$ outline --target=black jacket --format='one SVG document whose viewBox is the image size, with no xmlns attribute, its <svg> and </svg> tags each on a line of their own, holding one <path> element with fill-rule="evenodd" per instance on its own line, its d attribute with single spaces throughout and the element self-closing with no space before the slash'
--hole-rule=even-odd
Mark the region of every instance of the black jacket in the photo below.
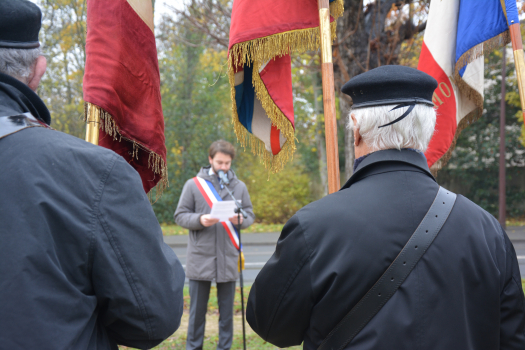
<svg viewBox="0 0 525 350">
<path fill-rule="evenodd" d="M 282 347 L 304 343 L 304 349 L 316 349 L 327 335 L 373 285 L 399 253 L 431 206 L 439 187 L 429 171 L 424 156 L 409 150 L 385 150 L 369 155 L 341 190 L 305 207 L 289 220 L 283 229 L 274 254 L 256 278 L 248 298 L 247 319 L 252 328 L 265 340 Z M 497 221 L 489 214 L 460 194 L 447 221 L 431 246 L 396 293 L 345 349 L 419 349 L 468 350 L 525 349 L 525 310 L 518 263 L 513 246 Z"/>
<path fill-rule="evenodd" d="M 184 271 L 174 252 L 163 243 L 162 232 L 143 188 L 138 173 L 119 156 L 113 152 L 60 132 L 35 126 L 0 139 L 0 349 L 117 349 L 116 343 L 139 348 L 153 347 L 172 334 L 179 327 L 183 306 Z M 0 117 L 28 111 L 44 122 L 49 115 L 42 102 L 33 92 L 5 75 L 0 75 Z"/>
</svg>

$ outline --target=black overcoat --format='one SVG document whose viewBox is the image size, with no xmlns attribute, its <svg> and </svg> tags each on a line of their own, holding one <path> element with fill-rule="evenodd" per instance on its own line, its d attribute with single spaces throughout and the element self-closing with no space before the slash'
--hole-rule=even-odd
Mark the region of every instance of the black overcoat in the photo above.
<svg viewBox="0 0 525 350">
<path fill-rule="evenodd" d="M 161 229 L 142 186 L 138 173 L 121 157 L 111 151 L 66 134 L 41 127 L 34 127 L 0 138 L 0 349 L 117 349 L 117 343 L 139 348 L 153 347 L 174 332 L 179 327 L 183 306 L 184 271 L 174 252 L 163 241 Z M 0 117 L 28 112 L 49 124 L 49 114 L 42 101 L 26 86 L 10 77 L 0 74 Z"/>
<path fill-rule="evenodd" d="M 410 150 L 387 150 L 373 153 L 363 160 L 354 174 L 341 190 L 305 207 L 290 219 L 283 229 L 274 254 L 258 275 L 250 292 L 247 308 L 247 319 L 252 328 L 265 340 L 282 347 L 304 343 L 304 349 L 316 349 L 327 335 L 373 285 L 400 252 L 431 206 L 439 187 L 429 171 L 423 155 Z M 470 350 L 525 349 L 525 310 L 518 263 L 514 249 L 506 234 L 494 217 L 463 196 L 458 195 L 454 208 L 436 239 L 408 277 L 389 301 L 345 349 L 417 349 Z"/>
</svg>

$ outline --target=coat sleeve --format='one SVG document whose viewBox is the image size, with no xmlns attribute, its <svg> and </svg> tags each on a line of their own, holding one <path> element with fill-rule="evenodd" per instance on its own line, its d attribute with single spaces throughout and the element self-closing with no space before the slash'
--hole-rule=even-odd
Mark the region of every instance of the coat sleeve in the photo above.
<svg viewBox="0 0 525 350">
<path fill-rule="evenodd" d="M 91 273 L 94 292 L 97 298 L 99 313 L 99 321 L 105 328 L 110 338 L 118 344 L 139 348 L 149 348 L 158 344 L 171 335 L 179 327 L 183 309 L 183 291 L 185 275 L 181 264 L 173 250 L 164 243 L 161 229 L 143 187 L 138 173 L 119 156 L 115 155 L 114 162 L 103 175 L 100 187 L 97 192 L 93 219 L 95 229 L 90 251 L 92 262 Z"/>
<path fill-rule="evenodd" d="M 525 349 L 525 303 L 518 262 L 514 248 L 507 235 L 503 232 L 505 243 L 505 268 L 501 270 L 505 272 L 505 277 L 504 286 L 500 296 L 500 303 L 501 307 L 500 312 L 500 349 L 503 350 Z"/>
<path fill-rule="evenodd" d="M 253 206 L 251 202 L 250 196 L 247 189 L 246 184 L 242 183 L 243 188 L 242 201 L 242 205 L 248 217 L 244 219 L 242 224 L 241 225 L 241 229 L 245 229 L 251 225 L 252 225 L 255 219 L 255 215 L 253 211 Z"/>
<path fill-rule="evenodd" d="M 311 252 L 304 237 L 299 220 L 294 215 L 284 227 L 276 247 L 276 251 L 257 276 L 251 289 L 247 304 L 247 320 L 251 327 L 261 338 L 279 347 L 287 347 L 295 345 L 300 345 L 303 341 L 304 334 L 309 325 L 312 309 L 314 305 L 314 298 L 311 285 L 310 258 Z"/>
<path fill-rule="evenodd" d="M 185 184 L 182 191 L 176 210 L 174 214 L 174 220 L 176 224 L 187 229 L 195 231 L 201 230 L 205 228 L 200 222 L 200 217 L 205 213 L 197 213 L 195 207 L 195 200 L 194 195 L 192 189 L 194 185 L 193 180 L 189 179 Z"/>
</svg>

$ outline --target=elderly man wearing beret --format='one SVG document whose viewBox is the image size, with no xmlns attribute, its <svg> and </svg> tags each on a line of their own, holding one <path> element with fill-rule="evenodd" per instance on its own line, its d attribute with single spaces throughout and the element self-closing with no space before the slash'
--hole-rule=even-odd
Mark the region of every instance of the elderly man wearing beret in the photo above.
<svg viewBox="0 0 525 350">
<path fill-rule="evenodd" d="M 184 282 L 184 271 L 174 252 L 164 244 L 160 227 L 136 171 L 115 153 L 50 128 L 51 116 L 45 105 L 35 92 L 46 69 L 46 60 L 40 53 L 38 38 L 41 22 L 41 11 L 34 3 L 24 0 L 0 0 L 0 294 L 0 349 L 117 349 L 119 344 L 140 348 L 151 348 L 172 334 L 179 326 L 183 306 L 182 293 Z"/>
<path fill-rule="evenodd" d="M 256 278 L 248 298 L 247 319 L 252 328 L 264 339 L 280 347 L 303 344 L 303 349 L 426 349 L 466 350 L 525 349 L 525 309 L 518 262 L 514 249 L 505 232 L 494 217 L 464 197 L 439 187 L 428 168 L 424 153 L 434 131 L 436 116 L 431 97 L 437 85 L 436 80 L 424 73 L 407 67 L 384 66 L 356 76 L 343 86 L 342 92 L 353 98 L 349 127 L 354 131 L 356 161 L 354 174 L 340 190 L 301 209 L 288 222 L 283 229 L 274 254 Z"/>
</svg>

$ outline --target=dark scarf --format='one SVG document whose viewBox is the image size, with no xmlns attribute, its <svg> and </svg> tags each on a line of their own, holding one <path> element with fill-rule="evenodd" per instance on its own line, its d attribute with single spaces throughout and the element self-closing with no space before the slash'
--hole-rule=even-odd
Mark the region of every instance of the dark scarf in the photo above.
<svg viewBox="0 0 525 350">
<path fill-rule="evenodd" d="M 38 96 L 38 95 L 22 82 L 6 74 L 0 73 L 0 116 L 9 116 L 28 112 L 38 119 L 50 126 L 51 119 L 49 111 L 42 100 Z"/>
</svg>

